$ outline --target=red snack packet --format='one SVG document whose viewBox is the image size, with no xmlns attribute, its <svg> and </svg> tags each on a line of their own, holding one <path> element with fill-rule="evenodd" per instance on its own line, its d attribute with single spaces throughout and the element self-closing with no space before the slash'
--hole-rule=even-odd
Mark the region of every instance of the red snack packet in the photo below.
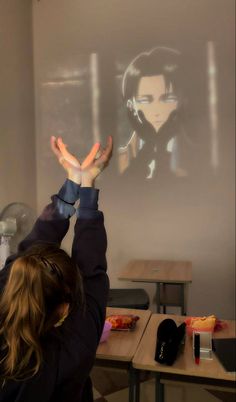
<svg viewBox="0 0 236 402">
<path fill-rule="evenodd" d="M 111 315 L 107 317 L 106 316 L 106 321 L 110 322 L 112 325 L 112 330 L 131 330 L 135 328 L 137 320 L 139 320 L 139 317 L 134 315 L 124 315 L 120 314 L 122 315 Z"/>
</svg>

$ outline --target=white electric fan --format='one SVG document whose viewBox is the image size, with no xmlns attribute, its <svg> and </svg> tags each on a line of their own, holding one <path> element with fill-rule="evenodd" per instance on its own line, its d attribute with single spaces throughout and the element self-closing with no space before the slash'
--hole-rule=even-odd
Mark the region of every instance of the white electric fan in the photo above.
<svg viewBox="0 0 236 402">
<path fill-rule="evenodd" d="M 19 243 L 30 231 L 35 220 L 35 214 L 33 210 L 27 204 L 19 202 L 15 202 L 9 204 L 4 208 L 0 214 L 0 269 L 3 268 L 6 258 L 11 254 L 17 252 L 17 247 Z"/>
</svg>

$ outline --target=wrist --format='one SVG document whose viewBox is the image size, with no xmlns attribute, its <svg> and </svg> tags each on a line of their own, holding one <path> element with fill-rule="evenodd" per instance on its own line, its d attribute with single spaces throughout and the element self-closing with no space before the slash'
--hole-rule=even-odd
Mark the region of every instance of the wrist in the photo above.
<svg viewBox="0 0 236 402">
<path fill-rule="evenodd" d="M 68 173 L 68 179 L 75 183 L 79 185 L 81 185 L 81 179 L 80 175 L 75 175 L 73 172 L 73 174 L 69 172 Z"/>
<path fill-rule="evenodd" d="M 85 178 L 87 177 L 83 178 L 83 176 L 81 182 L 81 187 L 94 187 L 94 179 L 90 178 Z"/>
</svg>

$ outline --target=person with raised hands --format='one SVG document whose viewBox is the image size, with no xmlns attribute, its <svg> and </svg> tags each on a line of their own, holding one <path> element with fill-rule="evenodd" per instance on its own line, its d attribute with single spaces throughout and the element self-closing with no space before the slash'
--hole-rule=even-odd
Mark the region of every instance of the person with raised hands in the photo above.
<svg viewBox="0 0 236 402">
<path fill-rule="evenodd" d="M 51 147 L 59 162 L 67 173 L 67 178 L 57 195 L 52 195 L 52 202 L 47 205 L 35 223 L 31 232 L 19 245 L 17 254 L 9 257 L 0 273 L 0 402 L 57 402 L 64 401 L 93 402 L 92 386 L 89 374 L 93 365 L 97 347 L 103 330 L 109 283 L 105 256 L 107 243 L 103 214 L 98 208 L 98 190 L 94 188 L 95 180 L 108 163 L 112 152 L 112 138 L 109 136 L 105 150 L 97 142 L 82 163 L 69 151 L 61 138 L 51 137 Z M 69 228 L 69 219 L 75 212 L 77 216 L 75 225 L 71 257 L 59 247 Z M 79 198 L 79 208 L 74 206 Z"/>
</svg>

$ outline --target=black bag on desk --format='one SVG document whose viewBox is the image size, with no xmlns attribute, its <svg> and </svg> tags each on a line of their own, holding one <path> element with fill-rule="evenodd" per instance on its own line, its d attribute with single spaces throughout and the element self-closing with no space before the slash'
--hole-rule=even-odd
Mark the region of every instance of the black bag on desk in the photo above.
<svg viewBox="0 0 236 402">
<path fill-rule="evenodd" d="M 176 359 L 181 343 L 185 335 L 185 330 L 186 324 L 182 323 L 178 328 L 176 324 L 173 319 L 164 319 L 160 324 L 157 331 L 157 339 L 155 357 L 156 361 L 162 364 L 172 365 Z"/>
</svg>

